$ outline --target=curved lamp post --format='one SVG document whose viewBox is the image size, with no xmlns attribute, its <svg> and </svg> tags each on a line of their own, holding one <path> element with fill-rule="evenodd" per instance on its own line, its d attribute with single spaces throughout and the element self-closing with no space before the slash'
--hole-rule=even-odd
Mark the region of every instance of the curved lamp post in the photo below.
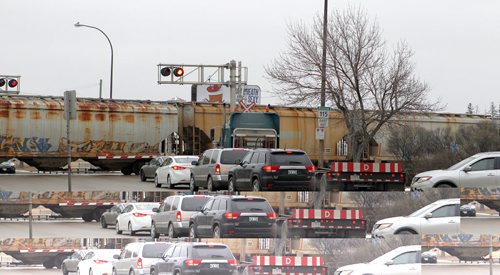
<svg viewBox="0 0 500 275">
<path fill-rule="evenodd" d="M 109 43 L 111 50 L 111 63 L 110 82 L 110 99 L 112 99 L 113 83 L 113 47 L 111 42 L 108 36 L 100 29 L 96 27 L 88 25 L 81 24 L 78 22 L 73 25 L 76 27 L 86 27 L 98 30 L 100 32 L 105 36 Z"/>
</svg>

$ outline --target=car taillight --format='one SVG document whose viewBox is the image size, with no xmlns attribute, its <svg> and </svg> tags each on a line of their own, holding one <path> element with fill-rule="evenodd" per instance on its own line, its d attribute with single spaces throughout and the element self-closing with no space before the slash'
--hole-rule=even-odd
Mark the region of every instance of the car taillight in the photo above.
<svg viewBox="0 0 500 275">
<path fill-rule="evenodd" d="M 199 259 L 188 259 L 184 261 L 184 264 L 187 266 L 197 266 L 201 264 L 201 260 Z"/>
<path fill-rule="evenodd" d="M 267 165 L 262 168 L 265 172 L 275 172 L 279 170 L 280 168 L 280 166 L 269 166 Z"/>
<path fill-rule="evenodd" d="M 136 212 L 132 214 L 133 216 L 138 217 L 142 217 L 147 216 L 147 214 Z"/>
<path fill-rule="evenodd" d="M 137 268 L 142 269 L 143 267 L 143 263 L 142 258 L 138 258 L 137 261 L 136 266 L 137 264 Z"/>
<path fill-rule="evenodd" d="M 176 214 L 176 219 L 178 222 L 182 221 L 182 215 L 180 211 L 177 211 Z"/>
<path fill-rule="evenodd" d="M 267 217 L 270 219 L 276 219 L 277 217 L 275 212 L 270 212 L 272 213 L 267 213 Z"/>
<path fill-rule="evenodd" d="M 172 169 L 175 170 L 182 170 L 186 169 L 186 167 L 180 166 L 172 166 Z"/>
<path fill-rule="evenodd" d="M 306 170 L 309 172 L 314 172 L 316 170 L 315 166 L 306 166 Z"/>
<path fill-rule="evenodd" d="M 215 167 L 215 173 L 218 175 L 220 175 L 221 171 L 220 168 L 220 164 L 216 164 Z"/>
<path fill-rule="evenodd" d="M 236 212 L 226 212 L 224 215 L 227 220 L 233 220 L 238 219 L 241 214 L 242 213 Z"/>
<path fill-rule="evenodd" d="M 93 261 L 97 264 L 101 264 L 108 263 L 108 261 L 99 259 L 94 259 Z"/>
<path fill-rule="evenodd" d="M 228 264 L 231 266 L 237 266 L 237 264 L 238 264 L 236 259 L 231 259 L 233 260 L 228 260 Z"/>
</svg>

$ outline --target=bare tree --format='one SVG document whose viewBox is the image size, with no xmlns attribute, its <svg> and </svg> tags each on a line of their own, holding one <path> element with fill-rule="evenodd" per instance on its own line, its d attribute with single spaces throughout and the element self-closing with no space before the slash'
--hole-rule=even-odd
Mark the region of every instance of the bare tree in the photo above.
<svg viewBox="0 0 500 275">
<path fill-rule="evenodd" d="M 413 53 L 404 42 L 400 42 L 389 54 L 386 48 L 379 26 L 369 20 L 365 12 L 358 8 L 351 8 L 344 11 L 335 11 L 329 20 L 327 44 L 326 99 L 343 114 L 348 133 L 350 146 L 349 157 L 355 161 L 360 161 L 363 153 L 380 128 L 398 113 L 415 111 L 422 112 L 437 110 L 437 103 L 431 103 L 426 100 L 429 87 L 414 76 L 414 65 L 411 61 Z M 289 25 L 290 42 L 287 49 L 265 69 L 268 76 L 277 84 L 282 100 L 288 104 L 318 105 L 320 98 L 322 43 L 322 19 L 318 16 L 311 27 L 298 23 Z"/>
</svg>

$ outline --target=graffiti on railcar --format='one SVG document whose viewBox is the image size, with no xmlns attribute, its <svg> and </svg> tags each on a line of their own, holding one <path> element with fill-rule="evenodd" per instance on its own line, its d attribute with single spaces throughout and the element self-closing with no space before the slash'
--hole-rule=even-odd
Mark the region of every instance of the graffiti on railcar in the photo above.
<svg viewBox="0 0 500 275">
<path fill-rule="evenodd" d="M 0 152 L 7 152 L 11 153 L 16 152 L 48 152 L 52 148 L 52 144 L 48 141 L 51 139 L 44 137 L 20 137 L 9 135 L 0 135 Z"/>
</svg>

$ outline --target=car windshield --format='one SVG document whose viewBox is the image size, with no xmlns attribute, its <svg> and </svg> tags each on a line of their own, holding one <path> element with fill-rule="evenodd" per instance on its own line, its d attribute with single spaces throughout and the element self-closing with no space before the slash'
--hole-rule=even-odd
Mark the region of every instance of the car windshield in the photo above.
<svg viewBox="0 0 500 275">
<path fill-rule="evenodd" d="M 149 204 L 136 204 L 135 206 L 137 210 L 152 210 L 153 208 L 157 208 L 159 207 L 159 203 L 151 203 Z"/>
<path fill-rule="evenodd" d="M 455 170 L 460 168 L 464 165 L 472 161 L 477 158 L 474 156 L 472 156 L 468 158 L 461 161 L 446 169 L 447 170 Z"/>
<path fill-rule="evenodd" d="M 171 245 L 172 244 L 166 243 L 156 243 L 154 244 L 145 244 L 143 248 L 143 254 L 142 252 L 144 258 L 161 258 L 163 254 Z"/>
<path fill-rule="evenodd" d="M 244 157 L 248 152 L 248 150 L 225 150 L 227 151 L 222 151 L 222 153 L 220 159 L 220 163 L 223 164 L 239 164 L 239 163 Z"/>
<path fill-rule="evenodd" d="M 307 156 L 304 152 L 284 151 L 282 152 L 272 152 L 271 155 L 271 164 L 274 165 L 281 165 L 283 166 L 290 165 L 311 166 L 312 164 L 308 157 Z"/>
<path fill-rule="evenodd" d="M 211 197 L 187 197 L 182 200 L 181 210 L 186 211 L 198 211 L 202 209 L 202 208 L 205 204 L 210 198 Z"/>
<path fill-rule="evenodd" d="M 195 245 L 197 246 L 193 246 L 192 253 L 193 258 L 198 259 L 214 259 L 227 260 L 234 259 L 234 257 L 230 250 L 226 247 L 221 245 Z"/>
<path fill-rule="evenodd" d="M 2 162 L 1 165 L 11 165 L 11 162 L 9 161 L 4 161 L 6 162 Z"/>
<path fill-rule="evenodd" d="M 426 214 L 425 213 L 431 212 L 430 211 L 430 209 L 434 207 L 436 204 L 435 203 L 431 204 L 430 204 L 416 211 L 409 215 L 407 216 L 410 217 L 419 217 Z"/>
<path fill-rule="evenodd" d="M 174 158 L 177 163 L 180 163 L 191 164 L 192 161 L 196 161 L 200 158 L 196 157 L 176 157 Z"/>
<path fill-rule="evenodd" d="M 272 207 L 270 205 L 266 200 L 257 198 L 244 198 L 240 199 L 233 199 L 232 202 L 232 211 L 237 212 L 256 212 L 269 213 L 273 211 Z"/>
</svg>

